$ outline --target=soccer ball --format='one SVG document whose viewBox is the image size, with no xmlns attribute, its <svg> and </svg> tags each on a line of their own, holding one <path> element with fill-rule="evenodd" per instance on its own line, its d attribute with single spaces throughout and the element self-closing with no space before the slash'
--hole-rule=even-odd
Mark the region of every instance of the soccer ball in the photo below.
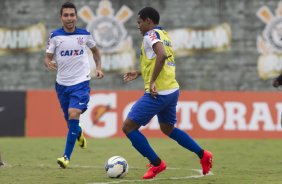
<svg viewBox="0 0 282 184">
<path fill-rule="evenodd" d="M 110 158 L 109 158 L 106 163 L 105 166 L 106 175 L 111 178 L 119 178 L 123 177 L 128 173 L 128 169 L 129 167 L 127 162 L 123 157 L 119 156 L 114 156 Z"/>
</svg>

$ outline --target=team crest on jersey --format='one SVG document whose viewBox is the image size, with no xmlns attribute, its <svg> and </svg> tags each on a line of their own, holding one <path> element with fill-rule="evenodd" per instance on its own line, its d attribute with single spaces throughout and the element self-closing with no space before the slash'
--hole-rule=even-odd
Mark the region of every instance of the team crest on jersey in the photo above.
<svg viewBox="0 0 282 184">
<path fill-rule="evenodd" d="M 83 37 L 79 37 L 78 36 L 77 41 L 79 45 L 83 45 L 84 41 L 83 43 Z"/>
<path fill-rule="evenodd" d="M 148 32 L 148 35 L 152 42 L 153 41 L 155 40 L 158 39 L 156 32 L 153 30 L 152 30 Z"/>
</svg>

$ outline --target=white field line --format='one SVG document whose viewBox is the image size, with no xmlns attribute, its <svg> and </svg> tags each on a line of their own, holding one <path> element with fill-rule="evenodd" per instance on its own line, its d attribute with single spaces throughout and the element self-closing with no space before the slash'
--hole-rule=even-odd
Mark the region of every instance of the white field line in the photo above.
<svg viewBox="0 0 282 184">
<path fill-rule="evenodd" d="M 165 180 L 182 180 L 196 178 L 200 178 L 206 176 L 204 175 L 203 175 L 201 170 L 199 169 L 191 169 L 179 168 L 167 167 L 167 170 L 190 170 L 194 171 L 199 174 L 194 175 L 178 177 L 157 178 L 146 180 L 132 180 L 116 179 L 115 181 L 105 182 L 100 182 L 86 183 L 89 184 L 110 184 L 129 183 L 147 182 L 151 182 Z M 91 168 L 104 169 L 104 166 L 90 165 L 81 165 L 75 164 L 77 165 L 71 165 L 70 168 Z M 59 167 L 54 164 L 40 164 L 39 167 L 57 168 Z M 0 168 L 14 167 L 18 165 L 11 166 L 13 165 L 6 164 Z M 132 168 L 133 169 L 143 169 L 145 168 L 131 167 L 128 169 Z M 211 171 L 207 175 L 214 175 Z"/>
<path fill-rule="evenodd" d="M 89 184 L 113 184 L 126 183 L 130 183 L 147 182 L 151 182 L 163 180 L 180 180 L 196 178 L 200 178 L 204 176 L 202 173 L 203 172 L 199 169 L 188 169 L 191 170 L 195 171 L 199 174 L 195 175 L 179 177 L 173 177 L 161 178 L 157 178 L 146 180 L 127 180 L 121 179 L 116 181 L 106 182 L 100 182 L 86 183 Z M 214 175 L 211 171 L 206 175 Z M 176 169 L 181 169 L 179 168 L 173 168 Z M 166 168 L 169 169 L 171 168 Z"/>
<path fill-rule="evenodd" d="M 99 165 L 100 166 L 96 165 L 82 165 L 76 164 L 72 164 L 68 167 L 71 168 L 92 168 L 103 169 L 106 167 Z M 198 172 L 199 169 L 190 169 L 180 168 L 170 167 L 165 168 L 168 170 L 193 170 L 197 172 Z M 47 167 L 52 168 L 52 167 L 56 168 L 60 167 L 58 166 L 54 163 L 55 164 L 39 164 L 39 167 Z M 140 169 L 144 169 L 145 167 L 144 168 L 138 167 L 129 166 L 129 169 L 135 169 L 139 170 Z M 11 165 L 8 166 L 12 167 Z"/>
<path fill-rule="evenodd" d="M 85 165 L 73 164 L 72 166 L 71 164 L 69 168 L 93 168 L 102 169 L 106 168 L 104 166 L 92 165 Z M 202 175 L 202 171 L 199 169 L 192 169 L 186 168 L 188 169 L 182 168 L 168 167 L 165 169 L 170 170 L 192 170 L 199 173 L 201 175 Z M 37 166 L 42 167 L 55 168 L 59 168 L 59 166 L 55 164 L 40 164 Z M 5 163 L 3 163 L 5 164 L 1 166 L 2 168 L 9 167 L 15 167 L 19 165 L 12 165 Z M 129 166 L 129 169 L 144 169 L 144 168 Z M 35 166 L 33 165 L 27 165 L 29 164 L 23 165 L 21 163 L 21 166 Z M 206 175 L 215 175 L 211 172 L 208 172 L 210 173 Z"/>
<path fill-rule="evenodd" d="M 12 166 L 4 162 L 3 161 L 3 165 L 0 166 L 0 168 L 11 167 L 12 167 Z"/>
</svg>

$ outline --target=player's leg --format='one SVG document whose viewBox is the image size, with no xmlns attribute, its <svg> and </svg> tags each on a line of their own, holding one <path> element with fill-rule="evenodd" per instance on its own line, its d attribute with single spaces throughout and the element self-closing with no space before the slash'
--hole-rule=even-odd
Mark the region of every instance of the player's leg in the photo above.
<svg viewBox="0 0 282 184">
<path fill-rule="evenodd" d="M 68 121 L 68 115 L 69 101 L 70 99 L 68 93 L 66 93 L 67 89 L 67 87 L 65 86 L 59 85 L 57 82 L 55 87 L 58 99 L 60 103 L 60 105 L 64 113 L 64 117 L 67 123 L 67 127 L 69 128 Z M 64 156 L 59 158 L 58 157 L 57 162 L 61 168 L 66 168 L 69 163 L 69 158 L 66 157 L 68 156 L 62 155 Z"/>
<path fill-rule="evenodd" d="M 149 143 L 145 136 L 138 130 L 142 124 L 142 126 L 144 126 L 148 123 L 155 114 L 159 111 L 161 106 L 157 100 L 153 98 L 150 94 L 144 94 L 134 105 L 131 109 L 126 120 L 124 122 L 123 127 L 123 131 L 131 142 L 133 146 L 138 152 L 149 160 L 150 164 L 150 168 L 145 174 L 143 177 L 145 179 L 153 178 L 155 176 L 160 172 L 166 168 L 165 162 L 161 161 L 161 160 L 152 148 Z M 160 166 L 160 164 L 162 168 L 163 169 L 159 170 L 155 168 Z M 156 172 L 153 171 L 158 171 Z"/>
<path fill-rule="evenodd" d="M 203 154 L 203 149 L 197 144 L 195 140 L 192 138 L 185 132 L 177 128 L 170 124 L 162 122 L 161 124 L 160 122 L 160 127 L 163 133 L 165 134 L 174 140 L 179 144 L 185 148 L 195 153 L 200 157 L 198 158 L 202 158 Z"/>
<path fill-rule="evenodd" d="M 176 107 L 178 99 L 179 93 L 179 91 L 177 91 L 173 93 L 165 96 L 166 100 L 166 101 L 170 103 L 159 113 L 158 114 L 158 119 L 160 123 L 160 127 L 162 132 L 174 140 L 180 145 L 190 151 L 193 152 L 198 155 L 198 156 L 201 160 L 202 170 L 203 168 L 203 174 L 207 174 L 212 166 L 212 154 L 209 152 L 204 150 L 198 145 L 196 141 L 185 132 L 179 129 L 174 126 L 176 122 Z"/>
<path fill-rule="evenodd" d="M 56 87 L 55 85 L 58 100 L 59 100 L 61 108 L 64 114 L 64 119 L 66 120 L 67 126 L 68 128 L 68 113 L 69 103 L 70 99 L 68 94 L 66 93 L 65 92 L 67 87 L 60 85 L 57 83 L 56 82 Z"/>
<path fill-rule="evenodd" d="M 3 161 L 2 162 L 1 154 L 0 152 L 0 167 L 5 165 Z"/>
<path fill-rule="evenodd" d="M 69 106 L 75 108 L 76 108 L 81 110 L 81 114 L 87 110 L 87 105 L 89 101 L 90 89 L 89 85 L 89 81 L 86 81 L 74 86 L 75 88 L 75 92 L 71 94 L 72 100 L 72 105 Z M 80 122 L 79 125 L 79 132 L 77 138 L 77 142 L 80 147 L 84 149 L 86 149 L 87 145 L 87 142 L 85 137 L 84 136 L 82 128 Z"/>
<path fill-rule="evenodd" d="M 164 97 L 168 104 L 162 111 L 158 113 L 158 119 L 160 123 L 160 128 L 162 132 L 177 142 L 182 146 L 187 149 L 195 153 L 200 157 L 202 157 L 203 151 L 201 147 L 185 132 L 179 129 L 174 126 L 177 120 L 176 119 L 176 107 L 178 99 L 179 93 L 179 91 L 177 91 L 173 93 L 165 96 Z"/>
<path fill-rule="evenodd" d="M 200 162 L 202 166 L 202 173 L 205 175 L 209 172 L 212 167 L 212 161 L 213 157 L 212 153 L 206 150 L 204 150 L 198 145 L 196 141 L 185 132 L 177 128 L 172 126 L 165 123 L 160 123 L 160 125 L 162 132 L 169 136 L 169 137 L 173 139 L 180 145 L 190 151 L 195 153 L 200 158 Z M 168 133 L 171 132 L 170 134 Z"/>
<path fill-rule="evenodd" d="M 149 143 L 145 136 L 138 130 L 140 126 L 140 125 L 127 118 L 124 123 L 123 128 L 123 130 L 126 135 L 131 142 L 133 146 L 138 152 L 149 160 L 150 164 L 148 166 L 151 168 L 144 174 L 143 179 L 149 179 L 154 177 L 159 173 L 164 170 L 165 170 L 166 166 L 165 162 L 161 160 L 152 148 Z"/>
<path fill-rule="evenodd" d="M 68 122 L 69 128 L 67 136 L 66 144 L 65 148 L 64 155 L 63 157 L 57 159 L 57 163 L 63 168 L 66 168 L 69 163 L 71 156 L 75 143 L 80 131 L 79 122 L 79 117 L 81 113 L 81 110 L 79 109 L 70 108 L 69 111 L 69 120 Z"/>
<path fill-rule="evenodd" d="M 79 145 L 82 147 L 86 147 L 86 140 L 83 135 L 81 127 L 79 125 L 79 120 L 81 113 L 83 113 L 87 108 L 87 104 L 89 100 L 89 94 L 90 90 L 89 86 L 89 82 L 88 81 L 69 87 L 67 91 L 69 93 L 70 103 L 69 101 L 68 118 L 68 122 L 69 128 L 67 137 L 65 150 L 64 155 L 64 157 L 59 158 L 57 161 L 59 165 L 63 168 L 64 168 L 68 165 L 74 146 L 77 139 L 81 140 L 82 143 Z"/>
<path fill-rule="evenodd" d="M 140 125 L 127 118 L 124 122 L 123 126 L 123 130 L 126 135 L 131 142 L 134 148 L 141 154 L 145 157 L 152 163 L 159 164 L 157 163 L 159 159 L 157 155 L 151 147 L 148 141 L 144 135 L 138 130 L 140 126 Z"/>
<path fill-rule="evenodd" d="M 83 132 L 83 130 L 80 124 L 79 122 L 79 124 L 80 130 L 77 138 L 77 142 L 79 146 L 83 149 L 86 149 L 87 147 L 87 142 Z"/>
</svg>

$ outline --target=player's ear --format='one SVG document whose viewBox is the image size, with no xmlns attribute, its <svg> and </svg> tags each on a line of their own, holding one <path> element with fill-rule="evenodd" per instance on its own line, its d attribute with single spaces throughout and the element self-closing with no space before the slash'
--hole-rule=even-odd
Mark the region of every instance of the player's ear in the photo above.
<svg viewBox="0 0 282 184">
<path fill-rule="evenodd" d="M 145 21 L 146 23 L 151 24 L 152 22 L 153 21 L 149 18 L 146 18 Z"/>
</svg>

